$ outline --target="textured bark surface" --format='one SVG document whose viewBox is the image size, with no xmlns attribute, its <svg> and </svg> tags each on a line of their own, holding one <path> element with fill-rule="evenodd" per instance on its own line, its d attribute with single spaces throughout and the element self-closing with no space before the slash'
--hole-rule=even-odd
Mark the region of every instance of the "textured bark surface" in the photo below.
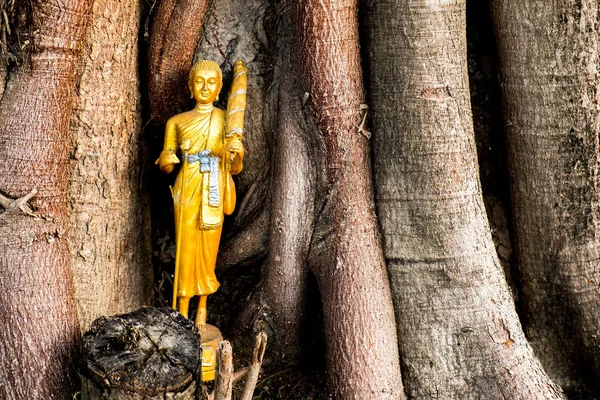
<svg viewBox="0 0 600 400">
<path fill-rule="evenodd" d="M 83 368 L 82 375 L 83 389 L 83 399 L 96 400 L 102 399 L 111 400 L 161 400 L 165 399 L 182 400 L 194 400 L 197 384 L 200 380 L 201 351 L 200 338 L 191 320 L 185 318 L 176 311 L 166 308 L 142 308 L 130 313 L 96 320 L 89 331 L 85 333 L 83 340 Z"/>
<path fill-rule="evenodd" d="M 138 69 L 138 37 L 141 3 L 137 1 L 107 0 L 95 0 L 93 7 L 92 21 L 86 43 L 84 63 L 78 99 L 71 122 L 73 152 L 70 162 L 69 215 L 70 227 L 70 243 L 79 320 L 82 330 L 87 330 L 93 320 L 100 316 L 122 313 L 150 304 L 152 297 L 152 276 L 148 201 L 141 183 L 141 174 L 143 162 L 141 136 L 141 112 Z"/>
<path fill-rule="evenodd" d="M 22 197 L 34 188 L 39 192 L 32 202 L 39 219 L 7 211 L 0 215 L 0 356 L 0 396 L 4 399 L 64 399 L 72 396 L 74 389 L 75 344 L 79 333 L 73 293 L 69 251 L 66 239 L 69 125 L 85 34 L 90 14 L 91 1 L 75 0 L 33 1 L 34 47 L 30 62 L 11 69 L 0 106 L 0 191 L 11 198 Z"/>
<path fill-rule="evenodd" d="M 325 199 L 324 206 L 317 218 L 317 231 L 312 243 L 310 262 L 318 282 L 323 304 L 329 386 L 333 396 L 338 399 L 400 399 L 404 397 L 398 361 L 397 341 L 391 298 L 373 203 L 369 150 L 369 143 L 359 128 L 364 113 L 361 109 L 364 99 L 359 51 L 357 1 L 331 1 L 303 0 L 298 3 L 298 28 L 301 52 L 307 85 L 317 117 L 317 126 L 321 132 L 325 148 L 323 171 L 328 187 L 320 193 Z"/>
<path fill-rule="evenodd" d="M 293 1 L 283 0 L 278 3 L 277 13 L 280 17 L 277 28 L 277 50 L 278 54 L 274 80 L 278 86 L 278 121 L 274 145 L 271 217 L 269 252 L 263 284 L 264 301 L 276 326 L 276 337 L 275 342 L 277 349 L 287 362 L 298 361 L 302 349 L 301 344 L 302 325 L 306 298 L 307 272 L 307 260 L 314 220 L 316 174 L 314 161 L 318 155 L 318 149 L 310 145 L 315 141 L 310 137 L 315 134 L 314 126 L 309 126 L 302 107 L 302 86 L 297 34 L 295 26 L 296 18 L 296 8 Z"/>
<path fill-rule="evenodd" d="M 591 383 L 600 380 L 600 280 L 598 273 L 600 246 L 598 217 L 600 196 L 598 169 L 600 146 L 598 140 L 600 117 L 600 79 L 598 75 L 599 16 L 598 1 L 577 1 L 519 2 L 500 1 L 494 3 L 493 8 L 500 52 L 501 70 L 511 187 L 513 223 L 515 230 L 517 258 L 526 313 L 527 333 L 536 352 L 551 375 L 565 388 L 574 389 L 581 377 Z"/>
<path fill-rule="evenodd" d="M 370 61 L 370 88 L 375 146 L 375 173 L 378 209 L 395 305 L 406 394 L 413 399 L 563 399 L 559 388 L 546 376 L 523 334 L 492 240 L 481 195 L 467 80 L 465 18 L 465 0 L 405 2 L 371 1 L 367 8 L 368 53 Z"/>
<path fill-rule="evenodd" d="M 154 16 L 148 51 L 148 92 L 150 104 L 150 117 L 153 123 L 159 125 L 163 124 L 172 116 L 187 110 L 189 97 L 182 94 L 189 93 L 188 77 L 205 14 L 208 6 L 208 0 L 158 0 L 158 5 Z"/>
<path fill-rule="evenodd" d="M 6 66 L 2 63 L 0 66 L 0 102 L 2 98 L 4 93 L 6 82 L 7 75 L 8 71 Z"/>
</svg>

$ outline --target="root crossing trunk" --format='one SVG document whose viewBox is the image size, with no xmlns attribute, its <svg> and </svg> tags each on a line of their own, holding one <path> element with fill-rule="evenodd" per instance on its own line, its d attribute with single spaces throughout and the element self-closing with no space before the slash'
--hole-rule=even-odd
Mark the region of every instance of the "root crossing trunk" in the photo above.
<svg viewBox="0 0 600 400">
<path fill-rule="evenodd" d="M 359 131 L 365 112 L 360 108 L 364 103 L 358 36 L 357 1 L 331 1 L 303 0 L 298 5 L 298 29 L 305 76 L 325 150 L 322 162 L 325 187 L 322 192 L 326 200 L 319 215 L 310 255 L 310 262 L 317 279 L 323 302 L 329 384 L 335 399 L 399 399 L 404 398 L 399 366 L 393 312 L 387 276 L 373 204 L 373 200 L 368 139 Z"/>
</svg>

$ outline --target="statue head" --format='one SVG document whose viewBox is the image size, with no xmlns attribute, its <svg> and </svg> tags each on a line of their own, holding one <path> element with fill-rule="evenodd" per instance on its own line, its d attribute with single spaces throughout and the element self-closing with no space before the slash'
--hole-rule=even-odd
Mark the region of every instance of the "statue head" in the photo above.
<svg viewBox="0 0 600 400">
<path fill-rule="evenodd" d="M 188 83 L 192 98 L 196 100 L 197 103 L 206 104 L 210 104 L 216 100 L 222 87 L 222 71 L 218 64 L 213 61 L 207 60 L 202 60 L 195 63 L 190 70 Z"/>
</svg>

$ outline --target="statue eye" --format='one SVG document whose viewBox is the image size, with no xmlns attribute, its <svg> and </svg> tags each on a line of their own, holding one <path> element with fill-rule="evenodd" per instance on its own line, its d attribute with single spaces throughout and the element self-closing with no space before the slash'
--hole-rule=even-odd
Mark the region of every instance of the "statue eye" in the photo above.
<svg viewBox="0 0 600 400">
<path fill-rule="evenodd" d="M 211 79 L 207 82 L 210 84 L 215 84 L 216 82 L 216 80 L 215 79 Z"/>
</svg>

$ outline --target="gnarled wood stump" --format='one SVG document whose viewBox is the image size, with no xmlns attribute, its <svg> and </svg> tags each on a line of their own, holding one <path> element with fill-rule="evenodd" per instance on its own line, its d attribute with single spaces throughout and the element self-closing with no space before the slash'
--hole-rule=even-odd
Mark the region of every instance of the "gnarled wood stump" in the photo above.
<svg viewBox="0 0 600 400">
<path fill-rule="evenodd" d="M 96 320 L 89 331 L 84 336 L 84 365 L 82 369 L 82 398 L 92 400 L 163 400 L 167 399 L 188 400 L 196 399 L 197 384 L 200 380 L 201 353 L 200 338 L 192 322 L 174 310 L 166 308 L 153 308 L 145 307 L 130 313 L 108 318 L 102 317 Z"/>
</svg>

